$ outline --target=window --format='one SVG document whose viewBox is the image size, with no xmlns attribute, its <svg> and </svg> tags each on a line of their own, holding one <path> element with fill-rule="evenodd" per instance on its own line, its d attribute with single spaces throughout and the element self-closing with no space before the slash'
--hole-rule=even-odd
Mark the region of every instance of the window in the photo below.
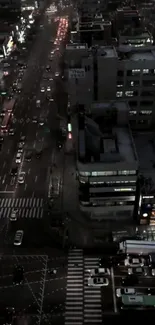
<svg viewBox="0 0 155 325">
<path fill-rule="evenodd" d="M 132 91 L 125 91 L 125 96 L 129 97 L 133 97 L 134 92 Z"/>
<path fill-rule="evenodd" d="M 141 110 L 140 113 L 140 115 L 151 115 L 152 114 L 152 110 Z"/>
<path fill-rule="evenodd" d="M 138 69 L 133 69 L 132 71 L 132 75 L 136 75 L 140 74 L 140 71 L 142 70 Z"/>
<path fill-rule="evenodd" d="M 136 107 L 137 105 L 137 101 L 129 101 L 129 105 L 132 107 Z"/>
<path fill-rule="evenodd" d="M 143 74 L 149 74 L 149 69 L 143 69 Z"/>
<path fill-rule="evenodd" d="M 122 88 L 123 87 L 123 83 L 118 81 L 117 86 L 118 88 Z"/>
<path fill-rule="evenodd" d="M 123 96 L 123 92 L 121 91 L 117 91 L 116 93 L 116 97 L 122 97 Z"/>
<path fill-rule="evenodd" d="M 144 100 L 140 102 L 140 105 L 143 106 L 152 106 L 153 105 L 153 101 L 148 101 L 150 100 L 146 101 L 148 100 Z"/>
<path fill-rule="evenodd" d="M 93 172 L 92 171 L 92 176 L 110 176 L 117 175 L 117 171 L 102 171 L 96 172 L 97 171 Z"/>
<path fill-rule="evenodd" d="M 118 76 L 123 77 L 124 75 L 124 71 L 123 70 L 119 70 L 117 73 Z"/>
<path fill-rule="evenodd" d="M 129 111 L 129 115 L 132 116 L 136 115 L 137 113 L 137 111 L 131 111 L 133 110 Z"/>
<path fill-rule="evenodd" d="M 118 175 L 136 175 L 136 171 L 134 170 L 126 170 L 122 171 L 118 171 Z"/>
<path fill-rule="evenodd" d="M 139 80 L 134 80 L 136 81 L 131 81 L 130 84 L 131 87 L 138 86 L 139 86 Z"/>
</svg>

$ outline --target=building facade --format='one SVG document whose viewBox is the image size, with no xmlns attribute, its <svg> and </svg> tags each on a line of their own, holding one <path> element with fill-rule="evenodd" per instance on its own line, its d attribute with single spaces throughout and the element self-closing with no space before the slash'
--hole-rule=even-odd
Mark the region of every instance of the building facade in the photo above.
<svg viewBox="0 0 155 325">
<path fill-rule="evenodd" d="M 78 104 L 83 104 L 88 112 L 92 102 L 101 102 L 107 100 L 115 100 L 115 99 L 127 101 L 130 107 L 129 114 L 130 123 L 133 128 L 145 129 L 149 129 L 155 125 L 155 58 L 155 46 L 137 48 L 129 46 L 120 46 L 117 49 L 111 46 L 95 47 L 88 48 L 87 44 L 70 44 L 66 46 L 65 58 L 66 76 L 68 78 L 67 87 L 70 98 L 71 106 L 75 106 Z"/>
<path fill-rule="evenodd" d="M 128 105 L 124 102 L 106 102 L 99 105 L 92 104 L 91 109 L 91 113 L 88 118 L 85 114 L 79 113 L 79 128 L 77 156 L 77 169 L 79 184 L 79 199 L 80 209 L 87 214 L 93 219 L 114 220 L 130 220 L 134 217 L 134 213 L 137 187 L 138 167 L 138 160 L 131 132 L 128 123 Z"/>
</svg>

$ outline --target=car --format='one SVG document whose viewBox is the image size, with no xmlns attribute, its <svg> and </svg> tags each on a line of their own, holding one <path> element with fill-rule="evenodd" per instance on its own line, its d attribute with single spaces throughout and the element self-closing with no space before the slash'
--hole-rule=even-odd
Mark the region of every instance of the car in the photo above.
<svg viewBox="0 0 155 325">
<path fill-rule="evenodd" d="M 21 172 L 19 175 L 18 179 L 18 183 L 21 184 L 23 184 L 25 181 L 25 172 Z"/>
<path fill-rule="evenodd" d="M 45 87 L 42 86 L 41 88 L 41 92 L 45 92 Z"/>
<path fill-rule="evenodd" d="M 22 136 L 21 135 L 20 140 L 19 142 L 23 144 L 24 145 L 25 144 L 26 136 Z"/>
<path fill-rule="evenodd" d="M 132 275 L 128 275 L 124 278 L 122 278 L 122 286 L 126 286 L 124 287 L 129 286 L 136 286 L 139 282 L 138 276 L 133 274 Z"/>
<path fill-rule="evenodd" d="M 0 145 L 0 151 L 1 151 L 3 146 L 1 142 Z"/>
<path fill-rule="evenodd" d="M 4 140 L 4 137 L 2 136 L 0 136 L 0 142 L 1 144 Z"/>
<path fill-rule="evenodd" d="M 96 287 L 108 286 L 109 282 L 110 281 L 106 278 L 102 277 L 89 277 L 88 280 L 88 286 L 94 286 L 92 287 L 98 286 Z"/>
<path fill-rule="evenodd" d="M 11 220 L 9 221 L 17 221 L 18 211 L 18 209 L 14 209 L 12 211 L 9 219 Z"/>
<path fill-rule="evenodd" d="M 88 270 L 88 272 L 92 275 L 90 276 L 101 275 L 110 275 L 110 270 L 107 268 L 94 268 L 96 269 Z"/>
<path fill-rule="evenodd" d="M 18 172 L 18 166 L 16 165 L 12 167 L 10 174 L 12 176 L 16 176 Z"/>
<path fill-rule="evenodd" d="M 43 126 L 44 124 L 44 118 L 40 118 L 39 123 L 40 126 Z"/>
<path fill-rule="evenodd" d="M 55 77 L 58 77 L 59 76 L 59 72 L 55 72 Z"/>
<path fill-rule="evenodd" d="M 47 88 L 47 91 L 51 91 L 51 87 L 49 85 Z"/>
<path fill-rule="evenodd" d="M 144 266 L 144 262 L 145 262 L 144 258 L 139 257 L 137 258 L 132 258 L 128 256 L 124 261 L 124 265 L 126 266 L 135 267 L 140 267 Z"/>
<path fill-rule="evenodd" d="M 133 295 L 131 294 L 135 295 L 136 293 L 136 292 L 135 288 L 117 288 L 116 291 L 116 295 L 118 298 L 122 296 L 123 295 Z"/>
<path fill-rule="evenodd" d="M 15 308 L 13 307 L 6 307 L 5 312 L 5 317 L 3 325 L 12 325 L 13 323 L 13 318 L 15 314 Z"/>
<path fill-rule="evenodd" d="M 140 276 L 141 274 L 141 276 L 144 275 L 146 276 L 147 274 L 147 269 L 143 267 L 139 267 L 135 268 L 136 267 L 132 268 L 128 268 L 128 274 L 130 275 L 135 274 Z"/>
<path fill-rule="evenodd" d="M 17 152 L 23 152 L 23 148 L 24 144 L 23 143 L 19 143 L 18 146 L 17 150 L 19 151 Z"/>
<path fill-rule="evenodd" d="M 42 154 L 42 150 L 37 150 L 36 153 L 36 157 L 37 159 L 41 158 Z"/>
<path fill-rule="evenodd" d="M 32 158 L 32 152 L 30 151 L 26 153 L 28 154 L 25 155 L 25 161 L 30 162 Z"/>
<path fill-rule="evenodd" d="M 36 107 L 39 108 L 40 108 L 41 101 L 40 100 L 36 100 Z"/>
<path fill-rule="evenodd" d="M 16 246 L 20 246 L 22 244 L 23 236 L 24 233 L 23 230 L 17 230 L 15 235 L 14 242 L 15 247 Z"/>
<path fill-rule="evenodd" d="M 12 127 L 9 131 L 9 135 L 13 136 L 15 133 L 13 128 Z"/>
<path fill-rule="evenodd" d="M 153 269 L 155 268 L 151 269 L 151 275 L 154 276 L 155 276 L 155 269 Z"/>
<path fill-rule="evenodd" d="M 50 71 L 51 68 L 50 65 L 47 65 L 46 67 L 46 71 Z"/>
<path fill-rule="evenodd" d="M 13 284 L 15 285 L 19 285 L 23 283 L 24 279 L 24 268 L 22 266 L 18 265 L 14 268 L 13 275 Z"/>
<path fill-rule="evenodd" d="M 32 121 L 32 123 L 37 123 L 37 116 L 33 116 Z"/>
<path fill-rule="evenodd" d="M 16 156 L 16 160 L 15 160 L 17 164 L 20 164 L 21 162 L 21 158 L 22 156 L 21 152 L 18 152 Z"/>
</svg>

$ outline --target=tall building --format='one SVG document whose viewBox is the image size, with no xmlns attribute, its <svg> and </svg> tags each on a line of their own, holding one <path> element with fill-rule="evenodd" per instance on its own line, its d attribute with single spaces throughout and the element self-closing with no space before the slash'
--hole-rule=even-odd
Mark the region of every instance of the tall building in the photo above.
<svg viewBox="0 0 155 325">
<path fill-rule="evenodd" d="M 122 45 L 116 49 L 112 46 L 94 47 L 88 48 L 87 44 L 70 44 L 66 46 L 65 57 L 66 76 L 68 77 L 67 85 L 70 98 L 71 106 L 76 106 L 79 104 L 83 104 L 88 112 L 92 102 L 102 103 L 106 100 L 125 100 L 129 105 L 129 118 L 132 128 L 141 129 L 149 129 L 155 125 L 155 94 L 154 90 L 155 84 L 155 46 L 139 47 L 126 46 Z"/>
<path fill-rule="evenodd" d="M 92 219 L 114 220 L 120 221 L 125 220 L 132 220 L 134 216 L 137 186 L 138 168 L 139 164 L 135 147 L 130 128 L 128 124 L 128 112 L 129 108 L 127 103 L 121 102 L 105 102 L 100 105 L 94 104 L 91 105 L 89 117 L 85 113 L 79 112 L 78 140 L 77 159 L 77 168 L 79 184 L 79 202 L 81 211 L 89 215 Z"/>
</svg>

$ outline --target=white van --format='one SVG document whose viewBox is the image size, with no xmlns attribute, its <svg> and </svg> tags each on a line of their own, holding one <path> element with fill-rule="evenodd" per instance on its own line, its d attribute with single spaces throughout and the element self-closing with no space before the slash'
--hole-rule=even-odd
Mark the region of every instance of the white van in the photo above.
<svg viewBox="0 0 155 325">
<path fill-rule="evenodd" d="M 14 245 L 16 246 L 20 246 L 22 244 L 23 234 L 24 234 L 23 230 L 20 230 L 16 231 L 16 232 L 14 240 Z"/>
</svg>

